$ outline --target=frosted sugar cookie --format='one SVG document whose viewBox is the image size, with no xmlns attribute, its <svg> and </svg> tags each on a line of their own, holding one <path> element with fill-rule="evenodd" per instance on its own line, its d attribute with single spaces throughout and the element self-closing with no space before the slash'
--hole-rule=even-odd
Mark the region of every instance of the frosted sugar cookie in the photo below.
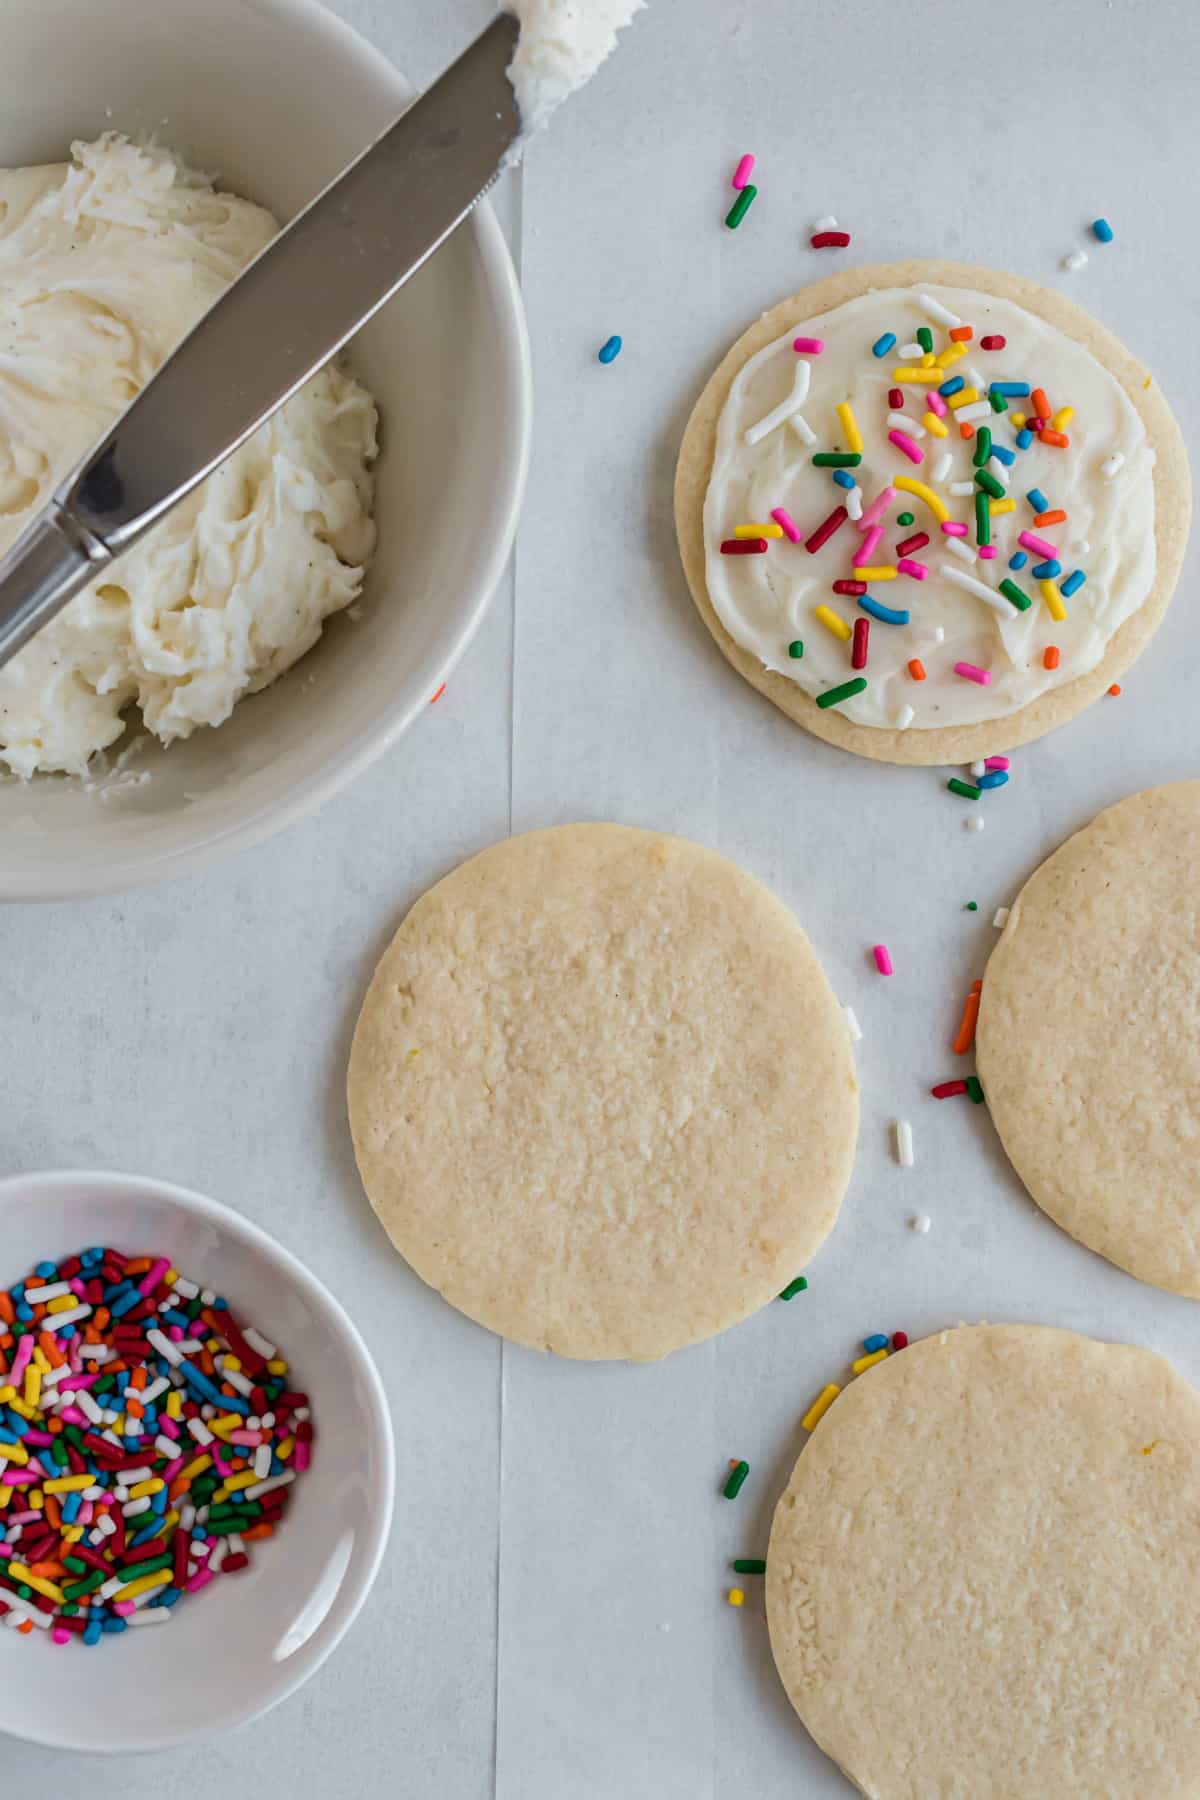
<svg viewBox="0 0 1200 1800">
<path fill-rule="evenodd" d="M 1200 1677 L 1200 1395 L 1163 1360 L 1147 1351 L 1033 1326 L 978 1326 L 927 1338 L 876 1366 L 845 1390 L 815 1427 L 775 1513 L 767 1560 L 767 1608 L 773 1653 L 789 1697 L 812 1736 L 871 1800 L 1181 1800 L 1200 1784 L 1200 1714 L 1190 1700 Z"/>
<path fill-rule="evenodd" d="M 763 886 L 719 855 L 678 838 L 604 823 L 534 832 L 497 845 L 459 867 L 415 904 L 377 968 L 357 1025 L 349 1071 L 350 1117 L 363 1184 L 390 1238 L 420 1276 L 470 1317 L 515 1341 L 573 1357 L 651 1359 L 725 1329 L 778 1294 L 815 1252 L 834 1224 L 853 1162 L 858 1096 L 845 1019 L 798 922 Z"/>
<path fill-rule="evenodd" d="M 742 675 L 809 731 L 865 756 L 902 763 L 961 762 L 1018 745 L 1062 723 L 1102 693 L 1133 661 L 1163 616 L 1177 576 L 1190 518 L 1190 480 L 1180 430 L 1147 373 L 1109 332 L 1066 298 L 1013 276 L 957 264 L 915 262 L 855 269 L 818 283 L 772 309 L 737 341 L 704 390 L 684 435 L 676 478 L 676 520 L 685 569 L 697 607 L 725 656 Z"/>
<path fill-rule="evenodd" d="M 994 1123 L 1015 1168 L 1038 1205 L 1077 1239 L 1144 1281 L 1200 1299 L 1200 1187 L 1197 1180 L 1200 1109 L 1200 781 L 1188 781 L 1136 794 L 1102 813 L 1047 860 L 1022 888 L 986 968 L 976 1038 L 977 1065 Z"/>
</svg>

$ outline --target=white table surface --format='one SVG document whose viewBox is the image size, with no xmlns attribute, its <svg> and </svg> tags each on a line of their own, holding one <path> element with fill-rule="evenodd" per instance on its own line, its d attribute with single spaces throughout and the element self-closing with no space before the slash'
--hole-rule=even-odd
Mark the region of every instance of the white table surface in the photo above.
<svg viewBox="0 0 1200 1800">
<path fill-rule="evenodd" d="M 1189 430 L 1200 409 L 1195 208 L 1200 11 L 1179 2 L 1132 8 L 1079 0 L 967 9 L 957 0 L 800 7 L 794 0 L 655 0 L 618 59 L 566 110 L 497 203 L 521 265 L 535 360 L 538 416 L 531 482 L 514 565 L 443 701 L 366 777 L 317 816 L 200 879 L 93 903 L 0 912 L 0 1003 L 5 1053 L 0 1168 L 104 1165 L 163 1174 L 228 1200 L 279 1234 L 331 1284 L 366 1333 L 391 1392 L 400 1458 L 392 1546 L 362 1621 L 316 1679 L 264 1721 L 200 1749 L 93 1765 L 6 1744 L 5 1782 L 100 1800 L 186 1800 L 199 1793 L 524 1800 L 698 1800 L 717 1794 L 835 1797 L 851 1790 L 806 1738 L 773 1674 L 757 1583 L 741 1613 L 724 1604 L 731 1555 L 762 1552 L 773 1504 L 801 1442 L 798 1418 L 867 1332 L 989 1318 L 1048 1322 L 1154 1346 L 1200 1381 L 1196 1306 L 1141 1286 L 1075 1245 L 1037 1212 L 1006 1165 L 983 1108 L 927 1101 L 928 1084 L 956 1071 L 946 1043 L 993 938 L 991 912 L 1062 837 L 1126 792 L 1196 771 L 1197 564 L 1193 555 L 1166 625 L 1114 699 L 1015 757 L 1011 786 L 988 801 L 984 833 L 968 832 L 939 771 L 889 769 L 851 759 L 801 733 L 731 673 L 696 620 L 677 565 L 670 509 L 675 448 L 693 395 L 728 343 L 759 310 L 842 261 L 806 248 L 811 221 L 832 211 L 853 235 L 852 259 L 949 254 L 1063 285 L 1147 359 Z M 506 1346 L 441 1303 L 389 1250 L 359 1189 L 344 1116 L 343 1076 L 352 1021 L 373 961 L 413 898 L 457 861 L 511 830 L 578 818 L 612 818 L 681 831 L 741 861 L 794 906 L 861 1028 L 862 1143 L 841 1223 L 810 1270 L 808 1294 L 652 1368 L 571 1365 Z M 422 81 L 488 16 L 488 0 L 340 0 L 340 11 Z M 722 229 L 731 167 L 745 148 L 759 156 L 759 200 L 738 234 Z M 903 1172 L 889 1156 L 888 1125 L 913 1120 L 917 1167 Z M 746 1455 L 752 1475 L 735 1505 L 717 1498 L 728 1456 Z M 866 951 L 880 937 L 892 946 L 895 978 L 874 977 Z M 1114 220 L 1116 243 L 1092 246 L 1082 228 L 1098 212 Z M 1077 243 L 1092 251 L 1083 273 L 1065 276 L 1060 258 Z M 594 352 L 616 330 L 626 348 L 607 370 Z M 934 1219 L 925 1239 L 906 1223 L 918 1209 Z"/>
</svg>

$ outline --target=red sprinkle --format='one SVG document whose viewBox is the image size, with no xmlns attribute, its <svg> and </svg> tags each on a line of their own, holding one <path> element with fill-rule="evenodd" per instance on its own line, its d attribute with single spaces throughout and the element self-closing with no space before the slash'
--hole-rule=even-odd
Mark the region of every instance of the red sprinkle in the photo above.
<svg viewBox="0 0 1200 1800">
<path fill-rule="evenodd" d="M 897 545 L 896 553 L 898 557 L 907 557 L 927 545 L 931 541 L 927 533 L 917 532 L 905 539 Z"/>
<path fill-rule="evenodd" d="M 952 342 L 970 342 L 973 338 L 973 328 L 968 325 L 962 325 L 951 328 L 948 335 Z"/>
<path fill-rule="evenodd" d="M 805 541 L 805 547 L 808 552 L 815 553 L 826 543 L 845 521 L 848 515 L 845 507 L 839 505 Z M 755 540 L 766 550 L 766 540 Z M 723 552 L 726 545 L 722 545 Z"/>
<path fill-rule="evenodd" d="M 1000 351 L 1006 347 L 1006 336 L 992 334 L 983 336 L 980 340 L 980 348 L 985 351 Z"/>
<path fill-rule="evenodd" d="M 898 387 L 891 387 L 888 392 L 888 402 L 890 409 L 898 411 L 903 409 L 904 403 L 904 395 L 902 389 Z"/>
<path fill-rule="evenodd" d="M 933 1086 L 930 1091 L 932 1096 L 939 1099 L 943 1099 L 956 1096 L 967 1092 L 967 1084 L 965 1080 L 951 1080 Z"/>
<path fill-rule="evenodd" d="M 840 579 L 833 582 L 832 586 L 833 592 L 838 594 L 857 597 L 867 592 L 867 582 L 849 579 Z"/>
<path fill-rule="evenodd" d="M 766 554 L 768 547 L 767 540 L 762 538 L 754 539 L 731 539 L 722 541 L 720 549 L 722 555 L 751 555 Z"/>
<path fill-rule="evenodd" d="M 853 669 L 860 670 L 867 666 L 868 658 L 870 623 L 868 618 L 862 617 L 855 620 L 854 626 L 851 661 Z"/>
<path fill-rule="evenodd" d="M 842 231 L 823 231 L 813 235 L 810 240 L 811 248 L 818 249 L 836 247 L 847 247 L 851 241 L 850 235 Z"/>
<path fill-rule="evenodd" d="M 901 1330 L 892 1335 L 892 1349 L 897 1352 L 908 1346 L 909 1340 L 907 1334 Z M 226 1560 L 226 1567 L 228 1562 L 228 1557 Z"/>
</svg>

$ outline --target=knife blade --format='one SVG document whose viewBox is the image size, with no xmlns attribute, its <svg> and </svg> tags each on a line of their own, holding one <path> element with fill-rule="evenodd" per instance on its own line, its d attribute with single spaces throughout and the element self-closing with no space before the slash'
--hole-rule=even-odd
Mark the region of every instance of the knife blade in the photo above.
<svg viewBox="0 0 1200 1800">
<path fill-rule="evenodd" d="M 99 443 L 65 481 L 0 562 L 0 667 L 12 657 L 55 613 L 211 473 L 330 359 L 434 253 L 496 181 L 522 127 L 508 72 L 520 28 L 514 16 L 501 12 L 448 71 L 268 245 L 186 337 Z"/>
</svg>

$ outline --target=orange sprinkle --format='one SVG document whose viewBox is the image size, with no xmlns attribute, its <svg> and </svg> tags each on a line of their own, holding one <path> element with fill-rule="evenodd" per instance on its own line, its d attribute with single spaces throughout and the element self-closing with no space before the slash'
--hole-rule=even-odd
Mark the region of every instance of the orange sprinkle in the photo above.
<svg viewBox="0 0 1200 1800">
<path fill-rule="evenodd" d="M 29 1565 L 32 1573 L 42 1578 L 55 1581 L 66 1572 L 63 1563 L 51 1559 L 37 1562 Z"/>
<path fill-rule="evenodd" d="M 1033 408 L 1038 417 L 1047 421 L 1051 416 L 1051 409 L 1044 391 L 1039 387 L 1033 389 L 1030 397 Z"/>
<path fill-rule="evenodd" d="M 952 1047 L 955 1054 L 966 1054 L 971 1048 L 974 1040 L 982 983 L 978 980 L 972 983 L 971 989 L 966 999 L 961 1023 Z"/>
<path fill-rule="evenodd" d="M 40 1332 L 38 1336 L 38 1345 L 53 1367 L 60 1367 L 64 1365 L 67 1359 L 58 1348 L 54 1336 L 48 1332 Z"/>
<path fill-rule="evenodd" d="M 148 1272 L 152 1265 L 151 1258 L 144 1256 L 127 1260 L 124 1271 L 125 1275 L 130 1275 Z"/>
<path fill-rule="evenodd" d="M 8 1292 L 0 1292 L 0 1318 L 10 1325 L 15 1322 L 15 1307 Z"/>
<path fill-rule="evenodd" d="M 948 335 L 952 342 L 970 342 L 973 338 L 973 328 L 968 325 L 962 325 L 951 328 Z"/>
<path fill-rule="evenodd" d="M 436 703 L 446 691 L 446 683 L 443 683 L 431 698 L 430 705 Z"/>
<path fill-rule="evenodd" d="M 1117 697 L 1122 693 L 1122 686 L 1118 683 L 1114 683 L 1109 687 L 1107 691 L 1110 696 Z"/>
<path fill-rule="evenodd" d="M 959 427 L 960 437 L 964 440 L 969 440 L 974 437 L 975 433 L 974 425 L 970 422 L 959 422 Z"/>
<path fill-rule="evenodd" d="M 108 1308 L 103 1306 L 98 1308 L 93 1316 L 95 1326 L 98 1332 L 103 1332 L 110 1322 L 111 1315 Z"/>
<path fill-rule="evenodd" d="M 55 1435 L 61 1433 L 64 1428 L 64 1422 L 56 1415 L 53 1415 L 43 1420 L 43 1426 L 50 1434 Z"/>
<path fill-rule="evenodd" d="M 32 1632 L 33 1628 L 32 1622 L 29 1618 L 25 1618 L 17 1628 L 19 1633 L 27 1635 Z"/>
<path fill-rule="evenodd" d="M 57 1530 L 61 1527 L 61 1513 L 57 1498 L 54 1494 L 45 1494 L 44 1499 L 44 1509 L 51 1525 Z"/>
<path fill-rule="evenodd" d="M 1057 646 L 1052 645 L 1045 648 L 1043 659 L 1044 667 L 1049 670 L 1055 669 L 1059 666 L 1060 658 L 1060 652 Z"/>
<path fill-rule="evenodd" d="M 1035 514 L 1034 524 L 1039 527 L 1065 522 L 1067 517 L 1066 513 L 1061 509 L 1054 509 L 1043 513 Z"/>
<path fill-rule="evenodd" d="M 243 1541 L 255 1540 L 274 1536 L 274 1528 L 272 1524 L 265 1522 L 261 1522 L 247 1530 L 240 1532 Z"/>
<path fill-rule="evenodd" d="M 926 677 L 926 671 L 922 661 L 918 657 L 909 661 L 907 665 L 910 676 L 916 681 L 924 681 Z"/>
<path fill-rule="evenodd" d="M 131 1376 L 129 1388 L 140 1391 L 145 1388 L 146 1382 L 146 1372 L 144 1364 L 139 1364 Z"/>
<path fill-rule="evenodd" d="M 1041 441 L 1056 447 L 1065 448 L 1069 446 L 1069 437 L 1065 434 L 1045 427 L 1040 434 Z"/>
</svg>

